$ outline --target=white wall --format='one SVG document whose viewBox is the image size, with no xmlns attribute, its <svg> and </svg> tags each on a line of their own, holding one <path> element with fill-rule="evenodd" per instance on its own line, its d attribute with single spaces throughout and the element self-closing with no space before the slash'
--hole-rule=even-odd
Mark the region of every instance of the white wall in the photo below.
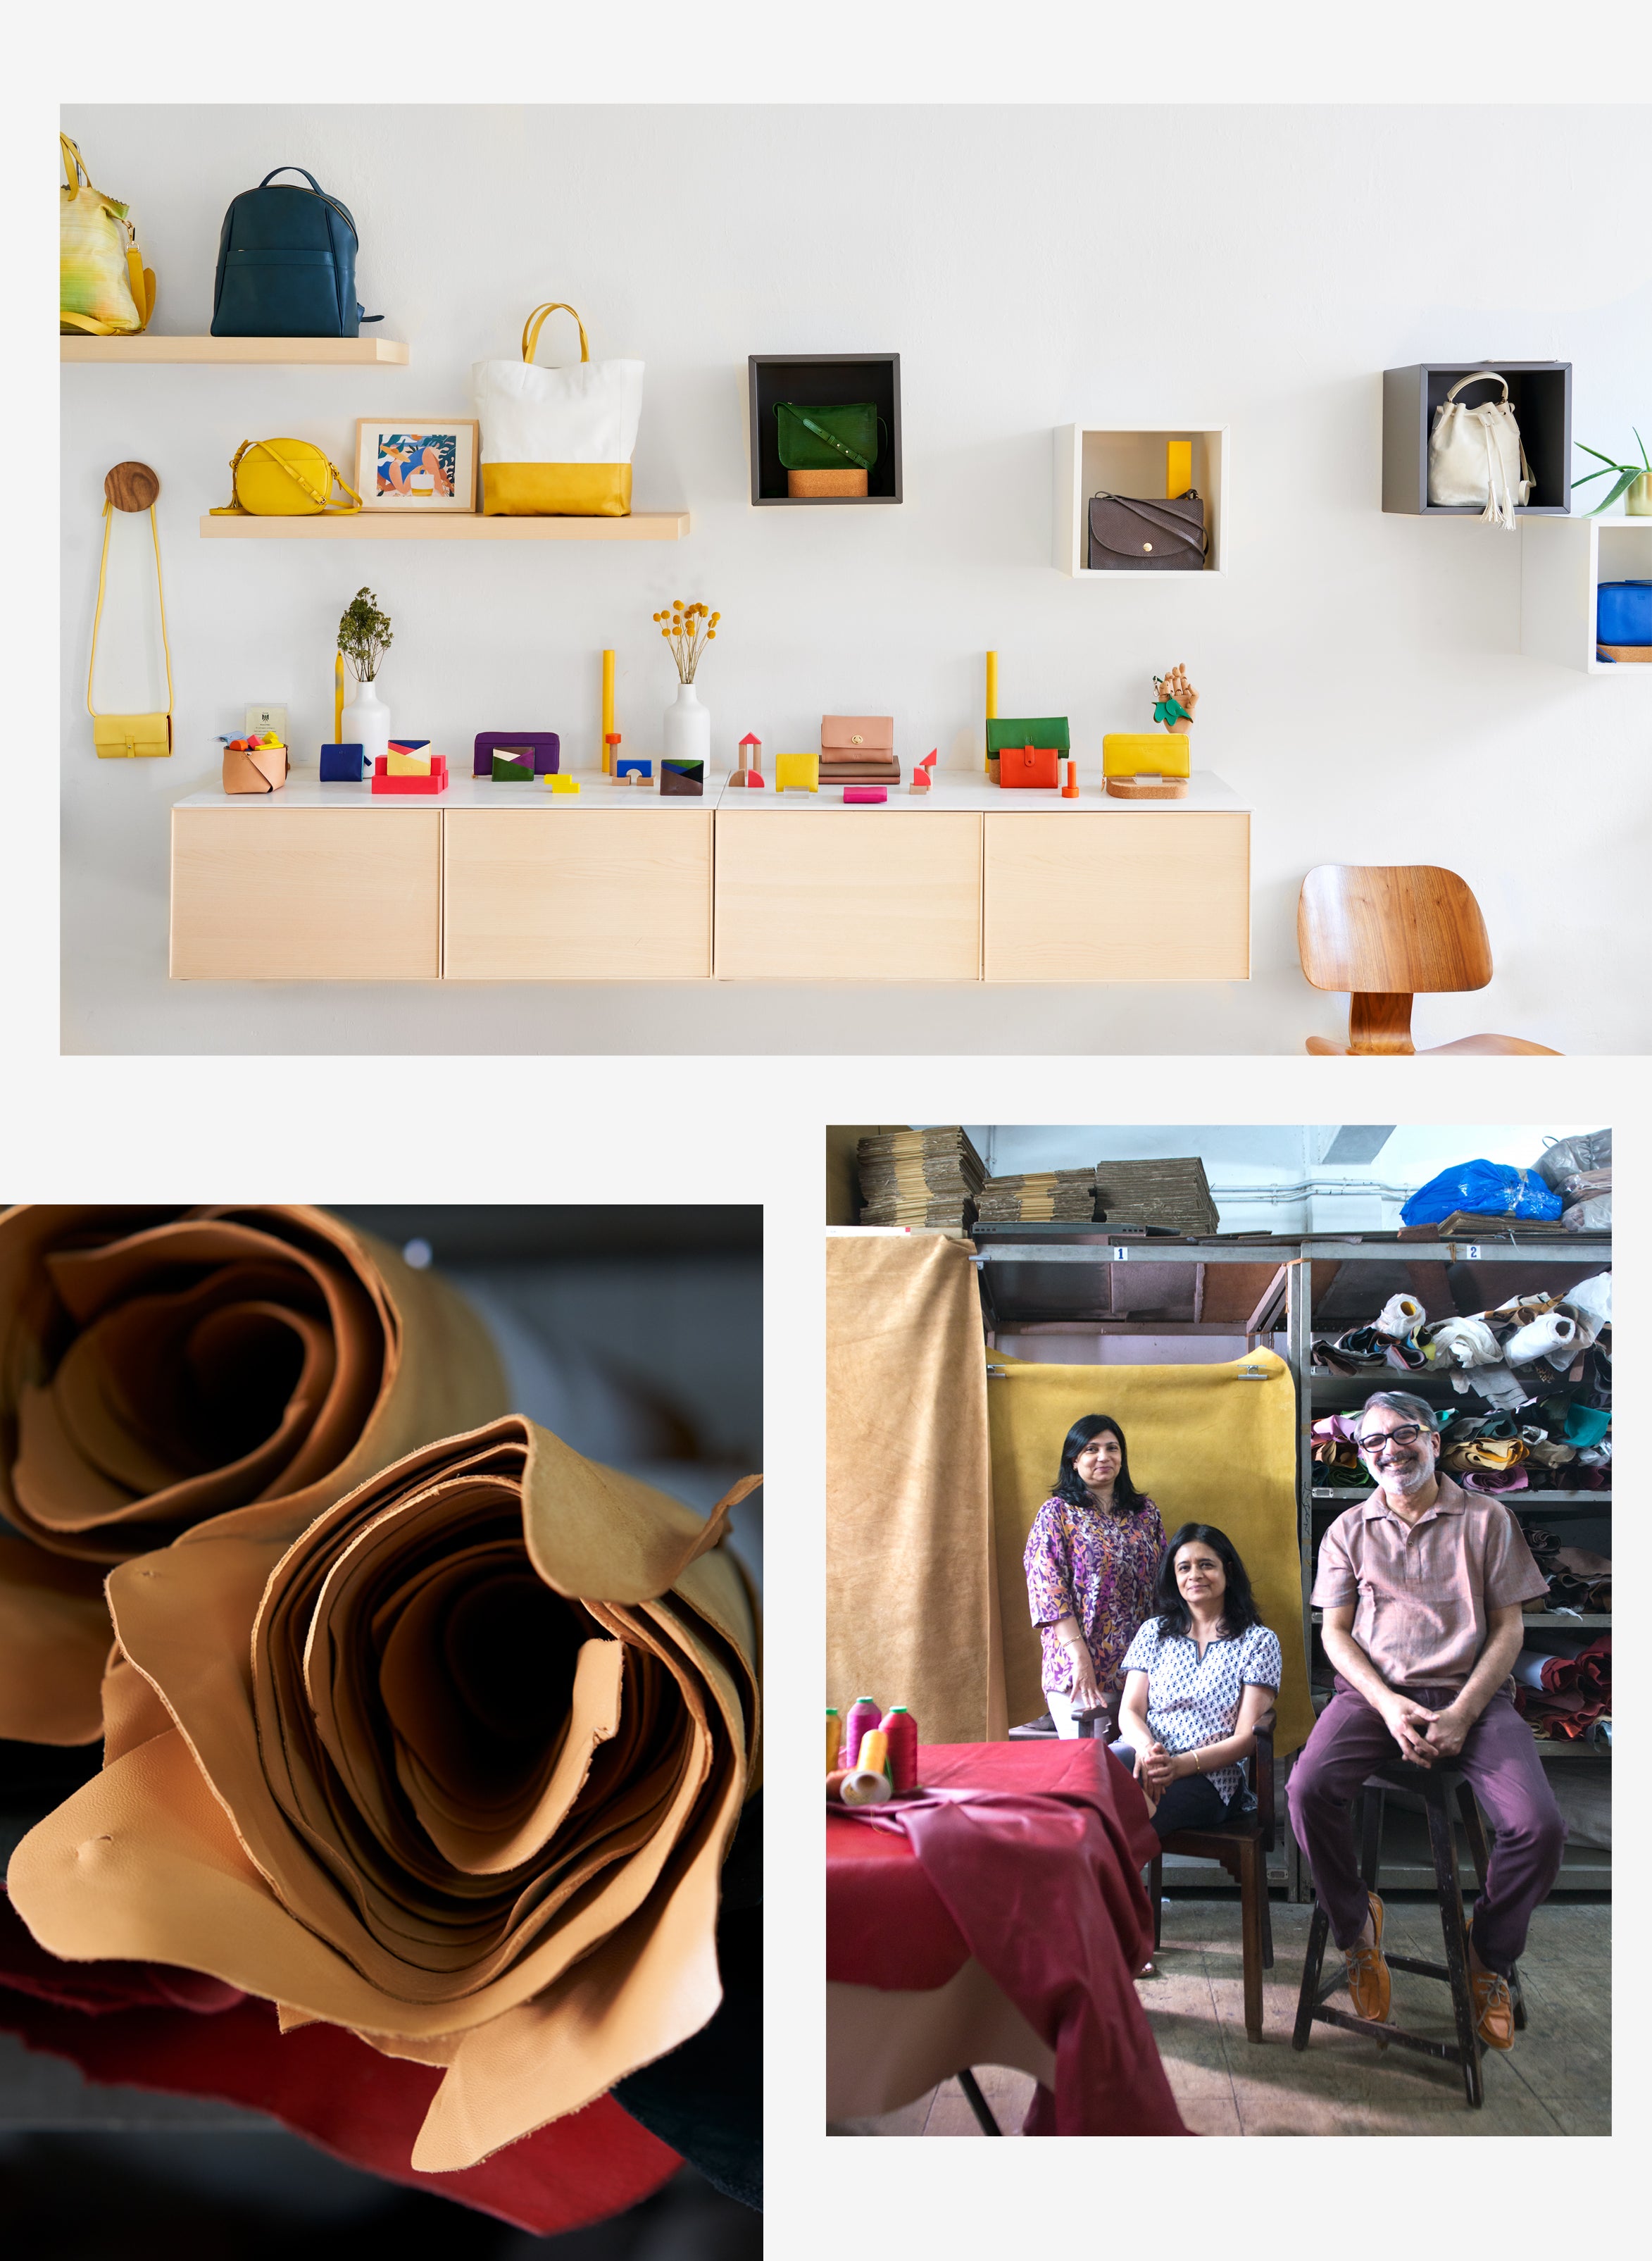
<svg viewBox="0 0 1652 2261">
<path fill-rule="evenodd" d="M 63 372 L 64 1046 L 76 1052 L 1298 1052 L 1307 1032 L 1336 1033 L 1342 1008 L 1299 977 L 1293 908 L 1302 872 L 1317 861 L 1445 862 L 1468 878 L 1484 909 L 1499 970 L 1483 996 L 1419 1001 L 1420 1043 L 1493 1028 L 1578 1052 L 1647 1047 L 1645 887 L 1652 795 L 1651 669 L 1591 680 L 1519 656 L 1520 539 L 1477 523 L 1383 516 L 1379 507 L 1380 370 L 1427 357 L 1571 358 L 1578 434 L 1611 451 L 1652 427 L 1652 234 L 1604 218 L 1643 209 L 1647 110 L 1370 110 L 70 108 L 65 117 L 98 183 L 130 201 L 161 287 L 157 329 L 207 329 L 218 230 L 228 199 L 282 159 L 307 165 L 361 224 L 361 296 L 413 350 L 406 370 L 67 368 Z M 542 723 L 595 747 L 599 649 L 619 650 L 619 728 L 646 750 L 674 679 L 648 614 L 674 596 L 706 598 L 726 618 L 702 682 L 721 756 L 750 728 L 769 746 L 813 743 L 822 710 L 893 711 L 901 748 L 969 767 L 989 644 L 1009 711 L 1069 712 L 1080 743 L 1144 718 L 1149 674 L 1183 658 L 1202 693 L 1197 757 L 1255 806 L 1254 978 L 1248 985 L 1076 990 L 232 987 L 166 981 L 167 808 L 209 779 L 247 700 L 284 698 L 306 758 L 330 728 L 333 623 L 364 581 L 397 623 L 383 690 L 399 724 L 462 749 L 478 727 Z M 514 351 L 523 315 L 547 296 L 580 307 L 597 355 L 640 354 L 648 364 L 634 500 L 693 513 L 690 538 L 676 547 L 204 545 L 196 521 L 228 495 L 228 457 L 246 437 L 308 436 L 347 466 L 358 414 L 466 413 L 472 361 Z M 1051 431 L 1061 423 L 1177 424 L 1230 425 L 1229 575 L 1149 585 L 1073 582 L 1051 565 Z M 830 513 L 750 509 L 742 399 L 749 351 L 900 351 L 906 503 Z M 160 470 L 179 749 L 168 763 L 97 764 L 82 702 L 104 471 L 132 455 Z M 105 678 L 107 704 L 147 693 Z"/>
</svg>

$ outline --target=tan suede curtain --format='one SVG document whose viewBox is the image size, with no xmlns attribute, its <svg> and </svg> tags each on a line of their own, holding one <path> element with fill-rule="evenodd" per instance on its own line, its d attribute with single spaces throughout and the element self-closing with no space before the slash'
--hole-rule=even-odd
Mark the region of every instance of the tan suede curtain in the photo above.
<svg viewBox="0 0 1652 2261">
<path fill-rule="evenodd" d="M 1158 1504 L 1168 1536 L 1184 1521 L 1208 1522 L 1226 1532 L 1248 1569 L 1262 1619 L 1279 1637 L 1284 1666 L 1275 1741 L 1282 1753 L 1300 1748 L 1313 1723 L 1301 1632 L 1300 1565 L 1296 1528 L 1294 1384 L 1289 1367 L 1272 1353 L 1261 1350 L 1225 1363 L 1131 1367 L 1025 1363 L 995 1353 L 991 1363 L 1003 1370 L 988 1383 L 994 1519 L 1010 1722 L 1035 1719 L 1047 1707 L 1041 1686 L 1041 1646 L 1029 1613 L 1021 1559 L 1031 1523 L 1058 1474 L 1062 1442 L 1072 1424 L 1086 1413 L 1111 1413 L 1126 1434 L 1132 1480 Z"/>
<path fill-rule="evenodd" d="M 970 1246 L 936 1234 L 827 1243 L 827 1702 L 845 1710 L 861 1695 L 912 1708 L 924 1742 L 982 1741 L 1003 1737 L 1006 1721 L 990 1510 L 983 1335 Z"/>
</svg>

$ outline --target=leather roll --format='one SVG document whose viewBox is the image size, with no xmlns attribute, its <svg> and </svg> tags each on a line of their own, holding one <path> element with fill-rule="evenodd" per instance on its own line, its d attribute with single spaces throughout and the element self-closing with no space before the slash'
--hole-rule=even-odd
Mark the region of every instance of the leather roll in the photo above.
<svg viewBox="0 0 1652 2261">
<path fill-rule="evenodd" d="M 98 1690 L 112 1636 L 102 1585 L 108 1568 L 246 1507 L 275 1503 L 301 1525 L 385 1463 L 420 1443 L 503 1413 L 510 1401 L 500 1360 L 479 1317 L 440 1277 L 411 1269 L 392 1250 L 311 1207 L 252 1205 L 187 1208 L 20 1207 L 0 1217 L 0 1735 L 59 1745 L 93 1741 L 104 1729 Z"/>
<path fill-rule="evenodd" d="M 410 2160 L 421 2171 L 457 2170 L 589 2102 L 704 2027 L 722 1999 L 714 1937 L 721 1867 L 758 1769 L 757 1629 L 745 1576 L 721 1544 L 727 1511 L 759 1479 L 737 1486 L 708 1521 L 641 1482 L 590 1462 L 522 1417 L 511 1416 L 404 1455 L 311 1520 L 279 1500 L 249 1507 L 113 1570 L 108 1590 L 120 1650 L 107 1678 L 104 1769 L 24 1838 L 7 1876 L 13 1903 L 41 1947 L 67 1960 L 110 1957 L 180 1965 L 275 2002 L 286 2028 L 317 2021 L 347 2028 L 383 2053 L 445 2068 Z"/>
</svg>

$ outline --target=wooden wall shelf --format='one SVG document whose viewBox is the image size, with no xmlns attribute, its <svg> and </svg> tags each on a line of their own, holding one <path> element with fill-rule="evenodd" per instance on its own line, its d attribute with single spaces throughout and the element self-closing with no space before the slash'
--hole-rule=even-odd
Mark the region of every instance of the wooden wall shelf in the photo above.
<svg viewBox="0 0 1652 2261">
<path fill-rule="evenodd" d="M 476 513 L 421 513 L 401 517 L 390 511 L 375 510 L 358 513 L 282 517 L 204 516 L 199 522 L 202 538 L 299 540 L 669 542 L 682 539 L 690 532 L 688 512 L 636 513 L 622 518 L 483 516 Z"/>
<path fill-rule="evenodd" d="M 1520 648 L 1522 654 L 1594 675 L 1652 680 L 1652 664 L 1624 664 L 1598 659 L 1596 640 L 1598 594 L 1600 582 L 1652 578 L 1652 518 L 1577 516 L 1549 519 L 1527 519 L 1522 522 Z"/>
<path fill-rule="evenodd" d="M 1226 427 L 1190 426 L 1126 428 L 1073 425 L 1055 432 L 1055 566 L 1070 577 L 1102 582 L 1175 583 L 1225 573 L 1228 452 Z M 1206 505 L 1207 549 L 1202 576 L 1183 571 L 1092 570 L 1088 565 L 1087 501 L 1098 492 L 1157 499 L 1165 493 L 1167 442 L 1174 440 L 1191 442 L 1191 485 Z"/>
<path fill-rule="evenodd" d="M 342 366 L 400 366 L 409 362 L 409 346 L 404 341 L 364 335 L 353 339 L 141 335 L 130 336 L 61 336 L 61 362 L 133 365 L 182 362 Z"/>
</svg>

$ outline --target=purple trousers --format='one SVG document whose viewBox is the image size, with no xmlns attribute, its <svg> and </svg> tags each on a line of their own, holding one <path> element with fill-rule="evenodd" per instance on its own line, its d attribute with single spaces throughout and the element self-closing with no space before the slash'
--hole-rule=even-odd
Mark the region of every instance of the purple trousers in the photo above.
<svg viewBox="0 0 1652 2261">
<path fill-rule="evenodd" d="M 1547 1897 L 1560 1867 L 1566 1827 L 1544 1774 L 1533 1734 L 1505 1691 L 1494 1695 L 1451 1763 L 1467 1776 L 1495 1831 L 1484 1891 L 1477 1899 L 1471 1927 L 1474 1945 L 1485 1965 L 1506 1977 L 1523 1949 L 1532 1912 Z M 1326 1906 L 1336 1944 L 1342 1951 L 1352 1946 L 1369 1914 L 1366 1889 L 1360 1878 L 1351 1805 L 1370 1772 L 1403 1756 L 1380 1714 L 1339 1676 L 1332 1702 L 1319 1719 L 1290 1776 L 1286 1792 L 1293 1832 L 1311 1867 L 1319 1900 Z M 1430 1710 L 1444 1709 L 1456 1691 L 1446 1689 L 1412 1689 L 1405 1692 Z"/>
</svg>

